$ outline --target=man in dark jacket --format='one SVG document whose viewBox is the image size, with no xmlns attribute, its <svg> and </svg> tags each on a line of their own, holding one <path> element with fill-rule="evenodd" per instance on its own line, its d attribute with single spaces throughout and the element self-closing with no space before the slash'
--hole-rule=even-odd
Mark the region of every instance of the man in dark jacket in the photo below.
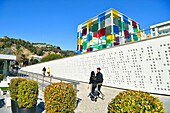
<svg viewBox="0 0 170 113">
<path fill-rule="evenodd" d="M 101 92 L 100 89 L 101 91 L 101 87 L 103 82 L 103 74 L 99 71 L 102 69 L 98 68 L 97 68 L 96 81 L 96 82 L 98 86 L 98 91 L 100 92 Z M 99 92 L 98 96 L 100 94 Z M 102 93 L 102 95 L 103 95 L 103 94 Z"/>
</svg>

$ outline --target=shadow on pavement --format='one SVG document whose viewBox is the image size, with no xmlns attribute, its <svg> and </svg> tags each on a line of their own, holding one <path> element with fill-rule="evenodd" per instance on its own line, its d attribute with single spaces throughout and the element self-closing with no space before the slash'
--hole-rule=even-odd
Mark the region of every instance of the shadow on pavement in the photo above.
<svg viewBox="0 0 170 113">
<path fill-rule="evenodd" d="M 4 100 L 5 99 L 0 99 L 0 108 L 1 108 L 5 105 Z"/>
<path fill-rule="evenodd" d="M 44 102 L 40 102 L 37 106 L 37 110 L 36 113 L 42 113 L 44 110 Z M 75 109 L 79 106 L 78 105 L 82 99 L 78 98 L 76 102 Z"/>
<path fill-rule="evenodd" d="M 44 102 L 40 102 L 37 106 L 37 110 L 36 113 L 42 113 L 44 110 Z"/>
<path fill-rule="evenodd" d="M 82 99 L 78 98 L 76 101 L 75 110 L 78 106 L 78 105 Z"/>
</svg>

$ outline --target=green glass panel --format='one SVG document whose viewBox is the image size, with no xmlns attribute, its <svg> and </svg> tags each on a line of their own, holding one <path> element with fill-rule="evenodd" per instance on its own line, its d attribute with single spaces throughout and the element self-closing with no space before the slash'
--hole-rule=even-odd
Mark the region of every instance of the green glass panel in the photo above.
<svg viewBox="0 0 170 113">
<path fill-rule="evenodd" d="M 110 44 L 112 42 L 110 40 L 106 40 L 106 44 Z"/>
<path fill-rule="evenodd" d="M 121 22 L 121 28 L 123 32 L 124 30 L 124 22 Z"/>
<path fill-rule="evenodd" d="M 133 28 L 134 32 L 137 32 L 138 31 L 137 28 Z"/>
<path fill-rule="evenodd" d="M 98 23 L 97 23 L 93 25 L 92 28 L 92 32 L 98 32 Z"/>
<path fill-rule="evenodd" d="M 140 30 L 140 24 L 138 24 L 139 28 Z"/>
<path fill-rule="evenodd" d="M 83 42 L 82 47 L 83 45 L 83 50 L 86 50 L 87 46 L 87 43 L 85 42 Z"/>
<path fill-rule="evenodd" d="M 138 36 L 135 34 L 133 34 L 133 37 L 134 41 L 138 41 Z"/>
<path fill-rule="evenodd" d="M 122 26 L 121 21 L 122 20 L 118 20 L 118 24 L 120 28 Z"/>
<path fill-rule="evenodd" d="M 100 46 L 96 45 L 92 47 L 98 49 L 99 47 Z"/>
<path fill-rule="evenodd" d="M 104 46 L 103 44 L 103 48 L 106 48 L 107 47 L 106 43 Z"/>
<path fill-rule="evenodd" d="M 99 49 L 103 49 L 103 45 L 101 45 L 100 44 Z"/>
</svg>

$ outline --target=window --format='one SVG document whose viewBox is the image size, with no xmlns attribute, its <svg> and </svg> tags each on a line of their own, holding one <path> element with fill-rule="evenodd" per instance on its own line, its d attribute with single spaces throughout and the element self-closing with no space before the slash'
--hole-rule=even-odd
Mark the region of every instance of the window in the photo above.
<svg viewBox="0 0 170 113">
<path fill-rule="evenodd" d="M 129 28 L 128 24 L 124 22 L 124 28 L 125 30 L 129 30 Z"/>
<path fill-rule="evenodd" d="M 105 18 L 106 19 L 111 17 L 111 13 L 110 13 L 106 15 Z"/>
<path fill-rule="evenodd" d="M 113 22 L 117 27 L 118 25 L 118 19 L 117 18 L 113 18 Z"/>
<path fill-rule="evenodd" d="M 100 29 L 105 27 L 105 20 L 104 20 L 100 22 Z"/>
<path fill-rule="evenodd" d="M 155 28 L 152 28 L 152 31 L 155 31 Z"/>
<path fill-rule="evenodd" d="M 81 28 L 84 29 L 87 27 L 87 26 L 86 25 Z"/>
</svg>

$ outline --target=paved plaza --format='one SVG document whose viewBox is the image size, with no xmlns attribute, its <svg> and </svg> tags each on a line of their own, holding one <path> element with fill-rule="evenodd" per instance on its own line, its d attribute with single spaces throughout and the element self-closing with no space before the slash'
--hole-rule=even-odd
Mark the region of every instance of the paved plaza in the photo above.
<svg viewBox="0 0 170 113">
<path fill-rule="evenodd" d="M 104 100 L 98 99 L 97 102 L 91 101 L 89 97 L 86 96 L 89 94 L 88 84 L 86 83 L 81 83 L 78 85 L 78 89 L 79 91 L 77 95 L 80 100 L 76 109 L 75 108 L 75 113 L 107 113 L 107 106 L 108 104 L 111 100 L 113 98 L 120 92 L 124 90 L 122 90 L 113 88 L 105 87 L 103 85 L 102 90 L 102 91 L 105 95 L 105 99 Z M 170 106 L 169 108 L 170 102 L 170 96 L 155 95 L 153 96 L 158 96 L 161 101 L 163 102 L 165 109 L 166 113 L 170 113 Z M 3 103 L 4 97 L 3 95 L 0 95 L 0 113 L 12 113 L 10 107 L 6 107 Z M 39 93 L 39 97 L 38 104 L 41 102 L 43 102 L 43 93 L 40 89 Z M 43 113 L 45 112 L 41 109 L 41 105 L 39 108 L 38 106 L 38 112 L 36 113 Z"/>
</svg>

